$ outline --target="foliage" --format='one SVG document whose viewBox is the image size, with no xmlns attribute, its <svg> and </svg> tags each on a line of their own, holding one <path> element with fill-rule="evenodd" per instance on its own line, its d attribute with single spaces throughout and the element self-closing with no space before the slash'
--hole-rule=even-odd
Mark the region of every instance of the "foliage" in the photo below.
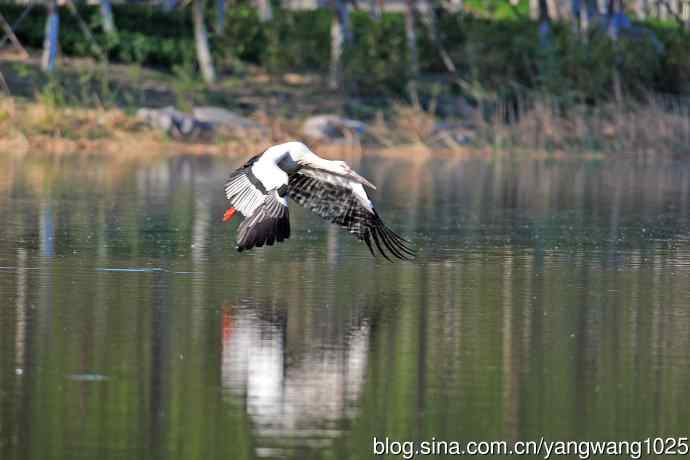
<svg viewBox="0 0 690 460">
<path fill-rule="evenodd" d="M 63 107 L 66 103 L 66 97 L 63 85 L 59 81 L 58 77 L 54 76 L 50 76 L 47 82 L 37 94 L 37 99 L 45 106 L 52 109 Z"/>
<path fill-rule="evenodd" d="M 264 27 L 263 48 L 258 60 L 268 70 L 275 73 L 282 73 L 288 71 L 325 71 L 328 67 L 330 48 L 330 35 L 331 13 L 325 10 L 319 10 L 307 12 L 299 12 L 280 10 L 274 15 L 275 19 Z"/>
<path fill-rule="evenodd" d="M 503 0 L 465 0 L 465 6 L 468 11 L 479 16 L 489 17 L 500 20 L 509 19 L 520 19 L 529 16 L 529 3 L 523 1 L 514 6 L 512 1 L 510 2 Z"/>
<path fill-rule="evenodd" d="M 173 82 L 173 90 L 175 94 L 176 103 L 176 107 L 184 111 L 191 111 L 194 105 L 195 100 L 194 97 L 196 92 L 200 90 L 202 86 L 202 82 L 194 77 L 194 71 L 189 63 L 181 65 L 177 65 L 173 67 L 173 71 L 176 77 Z"/>
<path fill-rule="evenodd" d="M 360 94 L 371 95 L 380 95 L 385 91 L 401 94 L 405 91 L 406 85 L 408 79 L 406 49 L 403 17 L 399 15 L 385 14 L 377 21 L 367 14 L 361 12 L 352 15 L 353 38 L 354 44 L 346 50 L 345 59 L 346 64 L 345 71 L 346 79 Z"/>
<path fill-rule="evenodd" d="M 263 48 L 266 45 L 261 23 L 255 9 L 243 7 L 227 8 L 224 26 L 224 31 L 222 35 L 214 35 L 213 40 L 213 50 L 216 54 L 216 63 L 222 67 L 231 68 L 237 65 L 237 61 L 255 64 L 261 64 Z M 211 22 L 215 24 L 217 19 L 213 18 Z M 215 8 L 212 13 L 216 13 Z"/>
<path fill-rule="evenodd" d="M 638 99 L 651 92 L 685 95 L 690 93 L 690 33 L 668 23 L 646 22 L 637 34 L 622 34 L 618 41 L 611 40 L 603 28 L 594 27 L 587 38 L 580 36 L 567 24 L 554 24 L 546 42 L 540 41 L 537 24 L 527 18 L 526 12 L 498 1 L 483 4 L 481 12 L 477 1 L 467 1 L 467 8 L 477 15 L 445 12 L 439 16 L 438 26 L 440 42 L 458 68 L 455 90 L 475 99 L 514 100 L 525 92 L 540 91 L 563 102 L 593 103 L 610 100 L 617 89 Z M 241 3 L 228 9 L 223 34 L 212 33 L 211 39 L 215 62 L 223 73 L 243 74 L 247 65 L 255 65 L 277 75 L 289 72 L 326 72 L 330 61 L 330 31 L 332 12 L 326 9 L 311 11 L 276 10 L 273 21 L 261 23 L 254 9 Z M 166 12 L 157 7 L 142 5 L 114 5 L 114 15 L 118 28 L 118 36 L 107 36 L 101 29 L 98 7 L 81 5 L 79 10 L 94 30 L 96 36 L 114 61 L 138 63 L 170 70 L 193 69 L 196 64 L 191 17 L 189 8 Z M 353 41 L 344 54 L 344 69 L 349 91 L 368 96 L 403 95 L 407 86 L 408 76 L 403 16 L 396 13 L 386 13 L 377 21 L 361 10 L 352 14 Z M 447 75 L 438 47 L 430 38 L 429 30 L 419 21 L 420 69 L 423 75 Z M 62 52 L 68 55 L 83 56 L 92 53 L 71 14 L 63 9 L 60 36 Z M 37 5 L 16 33 L 27 46 L 41 47 L 44 31 L 45 12 Z M 21 12 L 22 6 L 2 4 L 3 15 L 12 23 Z M 209 5 L 209 24 L 215 24 L 213 7 Z"/>
<path fill-rule="evenodd" d="M 664 55 L 659 64 L 654 89 L 658 91 L 687 95 L 690 91 L 690 55 L 688 52 L 690 41 L 690 30 L 678 28 L 670 28 L 657 25 L 652 29 L 663 44 L 664 48 Z"/>
</svg>

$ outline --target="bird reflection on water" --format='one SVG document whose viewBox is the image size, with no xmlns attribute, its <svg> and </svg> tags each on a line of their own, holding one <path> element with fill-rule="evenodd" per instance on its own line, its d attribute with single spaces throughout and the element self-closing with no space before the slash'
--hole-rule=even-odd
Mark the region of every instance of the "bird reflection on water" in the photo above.
<svg viewBox="0 0 690 460">
<path fill-rule="evenodd" d="M 279 455 L 288 445 L 291 449 L 325 447 L 343 432 L 345 424 L 354 417 L 365 378 L 370 335 L 370 322 L 365 317 L 349 325 L 346 335 L 323 333 L 323 326 L 316 322 L 306 333 L 313 339 L 308 349 L 291 350 L 285 314 L 270 307 L 258 307 L 246 305 L 223 306 L 222 335 L 222 383 L 228 399 L 241 398 L 252 421 L 257 439 L 257 456 Z"/>
</svg>

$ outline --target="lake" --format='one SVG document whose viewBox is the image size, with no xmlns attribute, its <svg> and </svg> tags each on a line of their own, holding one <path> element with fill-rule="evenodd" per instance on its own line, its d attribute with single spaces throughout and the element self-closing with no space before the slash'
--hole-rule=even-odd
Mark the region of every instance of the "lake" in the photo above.
<svg viewBox="0 0 690 460">
<path fill-rule="evenodd" d="M 237 220 L 222 224 L 224 178 L 245 158 L 175 157 L 144 161 L 79 156 L 0 156 L 0 459 L 360 459 L 372 457 L 373 438 L 396 440 L 634 440 L 660 436 L 689 436 L 690 417 L 690 162 L 665 159 L 566 160 L 497 158 L 400 160 L 370 155 L 349 161 L 379 188 L 371 194 L 386 224 L 415 243 L 419 253 L 415 262 L 389 262 L 371 257 L 364 244 L 292 203 L 292 238 L 279 246 L 239 253 L 233 249 Z"/>
</svg>

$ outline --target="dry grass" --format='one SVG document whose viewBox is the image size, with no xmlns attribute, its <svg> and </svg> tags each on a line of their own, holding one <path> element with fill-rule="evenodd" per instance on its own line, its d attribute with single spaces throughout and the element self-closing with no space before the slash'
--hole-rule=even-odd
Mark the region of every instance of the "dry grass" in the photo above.
<svg viewBox="0 0 690 460">
<path fill-rule="evenodd" d="M 551 151 L 599 152 L 629 154 L 690 154 L 690 106 L 679 101 L 650 96 L 645 103 L 635 102 L 613 103 L 597 107 L 575 106 L 564 110 L 552 101 L 542 99 L 530 104 L 529 108 L 510 117 L 505 114 L 510 112 L 504 108 L 499 109 L 493 118 L 479 122 L 477 128 L 481 141 L 499 148 L 508 149 L 516 148 Z"/>
<path fill-rule="evenodd" d="M 425 110 L 418 105 L 410 105 L 396 104 L 393 108 L 393 131 L 398 133 L 412 141 L 418 143 L 423 143 L 433 135 L 437 125 L 438 121 L 433 109 Z"/>
<path fill-rule="evenodd" d="M 510 112 L 507 107 L 500 107 L 491 118 L 479 117 L 479 110 L 466 120 L 442 123 L 433 113 L 420 107 L 398 104 L 386 115 L 381 111 L 369 124 L 368 134 L 361 140 L 352 138 L 335 145 L 308 139 L 314 148 L 328 156 L 354 158 L 360 156 L 366 147 L 407 158 L 434 155 L 487 155 L 502 152 L 526 151 L 559 156 L 575 152 L 581 155 L 595 153 L 658 154 L 687 154 L 690 146 L 690 113 L 687 105 L 651 96 L 646 103 L 612 104 L 596 108 L 576 106 L 564 111 L 556 104 L 544 99 L 523 106 L 521 113 Z M 303 138 L 301 131 L 302 119 L 295 117 L 272 116 L 262 110 L 251 116 L 254 120 L 269 128 L 269 132 L 221 132 L 213 141 L 199 142 L 176 141 L 118 109 L 61 107 L 5 97 L 0 99 L 0 152 L 21 154 L 31 152 L 58 154 L 73 153 L 104 154 L 135 157 L 180 154 L 246 155 L 260 151 L 274 143 Z M 470 132 L 472 141 L 468 144 L 458 143 L 456 133 Z"/>
<path fill-rule="evenodd" d="M 566 111 L 562 105 L 540 95 L 527 97 L 512 106 L 489 101 L 473 109 L 467 102 L 453 120 L 441 120 L 436 115 L 436 99 L 426 106 L 393 103 L 382 108 L 368 123 L 367 133 L 362 139 L 351 136 L 334 145 L 303 137 L 302 122 L 309 115 L 342 112 L 346 98 L 319 86 L 314 76 L 288 75 L 282 83 L 259 77 L 239 80 L 228 79 L 208 88 L 178 88 L 169 75 L 132 65 L 110 64 L 106 73 L 93 60 L 63 58 L 64 67 L 54 79 L 47 78 L 38 68 L 38 53 L 28 60 L 0 52 L 0 69 L 6 77 L 15 97 L 0 97 L 0 152 L 77 153 L 148 156 L 172 153 L 245 155 L 265 149 L 268 145 L 292 139 L 303 139 L 322 151 L 337 152 L 332 155 L 360 155 L 364 148 L 381 150 L 404 157 L 411 155 L 483 155 L 527 150 L 532 154 L 547 155 L 620 153 L 647 154 L 687 154 L 690 143 L 690 102 L 651 96 L 643 103 L 628 102 L 594 107 L 570 105 Z M 268 128 L 268 132 L 246 131 L 217 132 L 215 138 L 204 141 L 177 141 L 150 127 L 118 108 L 180 106 L 179 93 L 196 101 L 225 107 L 251 118 Z M 103 94 L 103 87 L 109 88 L 110 98 Z M 492 96 L 477 94 L 479 100 Z"/>
<path fill-rule="evenodd" d="M 190 141 L 176 140 L 118 109 L 89 109 L 58 107 L 44 104 L 24 102 L 13 98 L 0 98 L 0 153 L 21 155 L 29 153 L 56 154 L 72 154 L 77 153 L 110 155 L 122 157 L 153 157 L 170 154 L 233 155 L 245 156 L 264 150 L 272 144 L 301 138 L 301 121 L 279 117 L 271 117 L 261 111 L 251 118 L 268 127 L 270 132 L 266 133 L 250 130 L 219 131 L 214 140 L 200 141 Z M 313 141 L 312 145 L 327 156 L 354 157 L 361 155 L 362 149 L 358 141 L 334 145 Z"/>
</svg>

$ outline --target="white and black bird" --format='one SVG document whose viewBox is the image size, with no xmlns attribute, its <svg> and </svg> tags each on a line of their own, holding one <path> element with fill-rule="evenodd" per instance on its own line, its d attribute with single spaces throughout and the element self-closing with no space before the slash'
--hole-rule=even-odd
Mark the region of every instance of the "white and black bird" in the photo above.
<svg viewBox="0 0 690 460">
<path fill-rule="evenodd" d="M 372 255 L 376 255 L 374 247 L 387 259 L 389 254 L 400 259 L 413 259 L 414 253 L 409 242 L 385 226 L 365 191 L 364 186 L 375 189 L 374 185 L 353 170 L 344 161 L 330 161 L 317 156 L 302 142 L 289 142 L 271 147 L 253 158 L 232 173 L 225 187 L 226 196 L 232 205 L 225 213 L 223 220 L 228 221 L 239 211 L 245 218 L 238 228 L 237 247 L 240 251 L 284 241 L 290 236 L 288 197 L 327 220 L 345 228 L 358 239 L 366 243 Z"/>
</svg>

